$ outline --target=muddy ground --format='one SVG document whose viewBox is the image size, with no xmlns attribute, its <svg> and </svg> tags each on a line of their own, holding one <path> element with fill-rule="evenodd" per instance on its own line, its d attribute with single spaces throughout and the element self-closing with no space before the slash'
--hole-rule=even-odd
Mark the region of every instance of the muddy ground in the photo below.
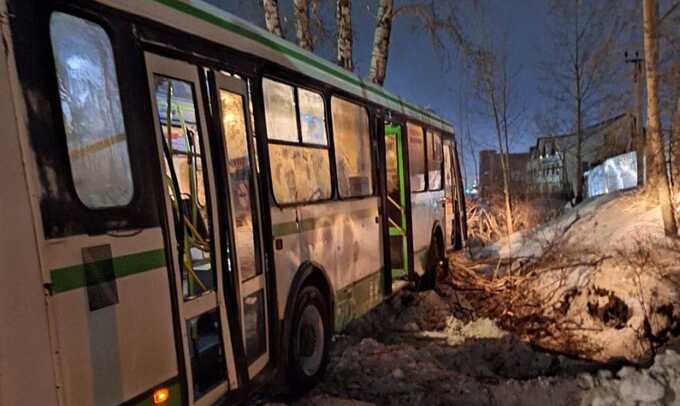
<svg viewBox="0 0 680 406">
<path fill-rule="evenodd" d="M 594 365 L 535 350 L 512 335 L 502 330 L 491 320 L 484 318 L 466 321 L 453 291 L 425 292 L 426 293 L 403 292 L 350 327 L 346 335 L 338 337 L 326 378 L 315 390 L 296 405 L 330 404 L 328 397 L 357 400 L 382 405 L 441 404 L 453 405 L 512 404 L 575 404 L 581 391 L 576 380 L 559 378 L 565 374 L 576 376 L 579 372 L 598 369 Z"/>
</svg>

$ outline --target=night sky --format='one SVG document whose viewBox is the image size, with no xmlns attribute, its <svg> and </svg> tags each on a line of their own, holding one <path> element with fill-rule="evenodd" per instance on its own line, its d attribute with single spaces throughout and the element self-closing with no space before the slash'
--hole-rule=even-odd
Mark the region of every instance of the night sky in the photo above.
<svg viewBox="0 0 680 406">
<path fill-rule="evenodd" d="M 476 154 L 480 149 L 496 149 L 496 134 L 491 120 L 477 104 L 470 88 L 470 79 L 462 65 L 461 57 L 454 59 L 450 67 L 443 67 L 438 61 L 427 36 L 414 34 L 406 22 L 397 20 L 394 27 L 391 53 L 385 86 L 390 90 L 422 106 L 427 106 L 453 122 L 458 134 L 462 134 L 467 121 L 461 115 L 461 102 L 467 107 L 469 129 Z M 544 24 L 547 8 L 545 0 L 501 0 L 492 2 L 494 7 L 488 9 L 490 25 L 495 27 L 497 36 L 507 35 L 510 47 L 509 55 L 511 68 L 518 71 L 518 108 L 524 109 L 523 118 L 510 136 L 512 142 L 511 151 L 526 151 L 536 138 L 536 130 L 533 124 L 531 106 L 541 105 L 541 96 L 538 90 L 538 74 L 536 65 L 541 61 L 541 50 L 544 46 Z M 465 146 L 465 164 L 469 181 L 473 181 L 474 171 L 470 153 Z M 359 56 L 367 60 L 359 60 L 367 66 L 370 55 L 370 41 L 363 41 Z M 463 26 L 473 32 L 476 27 Z M 410 63 L 414 58 L 422 62 Z"/>
<path fill-rule="evenodd" d="M 443 60 L 434 50 L 427 34 L 417 29 L 417 21 L 413 18 L 405 16 L 396 19 L 393 26 L 390 55 L 385 86 L 388 90 L 418 105 L 429 108 L 453 122 L 458 134 L 462 133 L 468 124 L 475 155 L 482 149 L 494 148 L 496 136 L 490 120 L 475 103 L 460 53 L 451 45 L 448 50 L 450 58 Z M 533 124 L 531 106 L 540 106 L 542 102 L 538 87 L 537 65 L 541 58 L 541 51 L 545 44 L 544 32 L 547 9 L 546 0 L 497 0 L 488 2 L 484 12 L 493 31 L 492 35 L 498 39 L 507 34 L 511 70 L 519 72 L 517 77 L 518 107 L 524 110 L 523 118 L 511 133 L 511 151 L 527 151 L 535 139 L 537 130 Z M 364 78 L 368 74 L 377 0 L 353 0 L 353 15 L 355 72 Z M 213 4 L 260 26 L 265 26 L 260 0 L 207 0 Z M 334 0 L 319 0 L 319 14 L 328 30 L 326 38 L 320 41 L 315 52 L 326 58 L 333 59 L 335 55 Z M 295 31 L 291 0 L 280 0 L 284 36 L 295 42 Z M 470 10 L 471 16 L 464 16 L 461 22 L 462 28 L 473 37 L 479 28 L 475 23 L 478 10 L 473 7 L 474 0 L 461 0 L 463 11 Z M 469 185 L 474 179 L 474 168 L 469 147 L 465 147 L 464 159 Z M 396 0 L 397 6 L 404 1 Z"/>
</svg>

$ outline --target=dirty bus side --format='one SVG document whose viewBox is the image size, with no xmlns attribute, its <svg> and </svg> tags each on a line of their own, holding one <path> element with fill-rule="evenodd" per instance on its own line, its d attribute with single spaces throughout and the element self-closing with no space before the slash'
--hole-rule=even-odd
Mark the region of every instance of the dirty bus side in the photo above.
<svg viewBox="0 0 680 406">
<path fill-rule="evenodd" d="M 0 0 L 0 22 L 3 36 L 0 75 L 0 115 L 5 123 L 3 158 L 3 228 L 15 230 L 1 252 L 0 301 L 0 361 L 9 373 L 0 374 L 0 404 L 205 404 L 238 401 L 282 371 L 293 389 L 308 389 L 324 373 L 332 333 L 377 305 L 393 289 L 410 283 L 430 288 L 447 249 L 461 244 L 460 176 L 451 125 L 430 113 L 418 109 L 316 57 L 229 14 L 202 3 L 149 0 L 145 2 Z"/>
</svg>

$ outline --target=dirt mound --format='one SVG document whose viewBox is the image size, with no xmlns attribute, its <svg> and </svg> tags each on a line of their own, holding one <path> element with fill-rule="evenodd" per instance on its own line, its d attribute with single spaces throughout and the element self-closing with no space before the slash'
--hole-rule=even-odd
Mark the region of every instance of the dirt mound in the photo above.
<svg viewBox="0 0 680 406">
<path fill-rule="evenodd" d="M 640 364 L 650 363 L 657 347 L 680 332 L 680 242 L 664 237 L 658 207 L 648 202 L 639 193 L 630 192 L 610 195 L 590 201 L 531 233 L 512 235 L 511 244 L 496 244 L 486 250 L 487 259 L 477 273 L 485 276 L 484 281 L 470 274 L 470 269 L 478 265 L 460 257 L 454 258 L 453 274 L 455 287 L 466 290 L 466 300 L 474 304 L 476 314 L 496 319 L 502 327 L 514 331 L 524 339 L 548 349 L 603 362 L 625 361 Z M 500 276 L 495 280 L 489 281 L 494 272 Z"/>
</svg>

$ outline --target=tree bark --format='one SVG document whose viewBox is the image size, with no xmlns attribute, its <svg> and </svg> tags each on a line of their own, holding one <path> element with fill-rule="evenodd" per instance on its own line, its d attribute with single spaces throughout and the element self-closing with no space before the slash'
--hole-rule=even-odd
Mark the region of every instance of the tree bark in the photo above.
<svg viewBox="0 0 680 406">
<path fill-rule="evenodd" d="M 337 63 L 344 68 L 350 71 L 353 71 L 352 51 L 352 36 L 351 13 L 351 0 L 336 0 L 336 7 L 337 31 Z"/>
<path fill-rule="evenodd" d="M 509 145 L 508 122 L 508 103 L 509 105 L 508 94 L 509 90 L 508 88 L 509 82 L 507 63 L 503 55 L 502 76 L 502 97 L 501 101 L 504 145 L 505 143 L 505 150 L 504 154 L 505 158 L 504 181 L 504 191 L 506 211 L 506 219 L 509 237 L 514 231 L 514 222 L 512 208 L 512 194 L 513 192 L 510 187 L 510 183 L 511 169 L 509 159 Z"/>
<path fill-rule="evenodd" d="M 645 165 L 644 161 L 645 153 L 644 128 L 643 123 L 643 113 L 642 102 L 644 89 L 644 85 L 642 79 L 642 75 L 643 65 L 641 61 L 637 61 L 635 64 L 634 80 L 636 89 L 635 90 L 635 96 L 636 120 L 634 145 L 636 153 L 637 169 L 637 185 L 642 188 L 645 184 Z"/>
<path fill-rule="evenodd" d="M 310 28 L 308 0 L 294 0 L 294 11 L 297 22 L 296 26 L 298 45 L 303 48 L 311 52 L 314 46 Z"/>
<path fill-rule="evenodd" d="M 264 10 L 265 20 L 266 27 L 269 32 L 274 34 L 282 38 L 282 33 L 280 21 L 279 12 L 278 0 L 263 0 L 263 6 Z"/>
<path fill-rule="evenodd" d="M 674 217 L 671 200 L 668 176 L 666 169 L 665 158 L 661 132 L 661 126 L 659 110 L 658 85 L 658 57 L 657 30 L 658 8 L 656 0 L 643 0 L 644 38 L 647 92 L 647 119 L 648 127 L 647 142 L 650 161 L 649 172 L 649 184 L 654 187 L 647 189 L 650 194 L 656 192 L 661 208 L 665 234 L 673 237 L 677 236 L 677 225 Z"/>
<path fill-rule="evenodd" d="M 576 122 L 577 124 L 576 132 L 577 138 L 577 146 L 576 153 L 577 157 L 576 168 L 576 184 L 575 199 L 576 203 L 580 203 L 583 199 L 583 165 L 582 142 L 583 136 L 582 103 L 579 97 L 577 100 Z M 580 81 L 577 80 L 577 88 L 580 88 Z"/>
<path fill-rule="evenodd" d="M 372 82 L 382 86 L 384 83 L 386 75 L 386 69 L 388 60 L 392 21 L 393 21 L 393 0 L 380 0 L 376 20 L 376 26 L 374 34 L 373 48 L 369 73 L 369 78 Z"/>
</svg>

